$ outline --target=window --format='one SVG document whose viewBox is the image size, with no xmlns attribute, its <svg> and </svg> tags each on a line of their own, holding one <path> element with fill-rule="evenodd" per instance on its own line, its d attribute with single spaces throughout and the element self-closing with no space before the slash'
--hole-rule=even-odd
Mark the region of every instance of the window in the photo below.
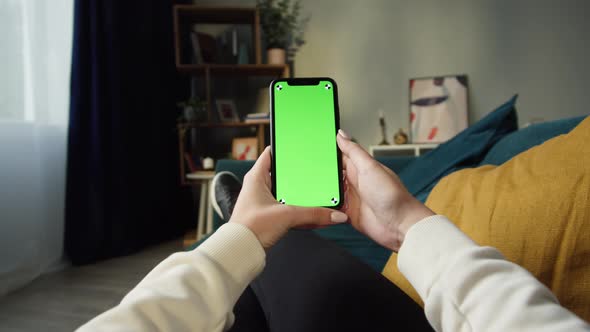
<svg viewBox="0 0 590 332">
<path fill-rule="evenodd" d="M 0 121 L 23 121 L 50 124 L 66 124 L 68 120 L 69 88 L 73 23 L 73 0 L 0 0 Z"/>
<path fill-rule="evenodd" d="M 24 45 L 23 1 L 19 0 L 2 0 L 0 3 L 0 104 L 0 120 L 24 120 L 25 116 L 25 98 Z"/>
</svg>

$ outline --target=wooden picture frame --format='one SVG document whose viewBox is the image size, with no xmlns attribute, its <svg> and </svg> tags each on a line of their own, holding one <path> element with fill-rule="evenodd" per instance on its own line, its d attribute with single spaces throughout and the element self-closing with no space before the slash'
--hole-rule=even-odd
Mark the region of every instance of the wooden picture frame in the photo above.
<svg viewBox="0 0 590 332">
<path fill-rule="evenodd" d="M 410 138 L 412 143 L 444 143 L 468 127 L 468 84 L 467 75 L 447 75 L 409 79 Z"/>
<path fill-rule="evenodd" d="M 243 138 L 234 138 L 232 141 L 232 158 L 236 160 L 256 160 L 258 156 L 259 151 L 258 150 L 258 138 L 254 137 L 245 137 Z"/>
<path fill-rule="evenodd" d="M 239 122 L 240 120 L 237 111 L 236 106 L 234 101 L 230 99 L 216 99 L 216 103 L 219 120 L 224 123 L 229 122 Z"/>
</svg>

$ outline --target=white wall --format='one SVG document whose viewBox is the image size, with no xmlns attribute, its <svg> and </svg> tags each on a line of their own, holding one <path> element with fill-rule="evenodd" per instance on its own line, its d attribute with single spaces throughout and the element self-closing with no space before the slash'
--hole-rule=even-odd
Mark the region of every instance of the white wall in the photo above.
<svg viewBox="0 0 590 332">
<path fill-rule="evenodd" d="M 518 109 L 521 124 L 533 118 L 553 119 L 590 113 L 586 100 L 589 73 L 590 49 L 588 41 L 590 1 L 463 1 L 321 0 L 302 0 L 303 8 L 312 15 L 306 36 L 307 41 L 296 58 L 296 76 L 331 76 L 337 80 L 340 90 L 341 124 L 365 146 L 376 143 L 379 137 L 377 109 L 382 108 L 386 114 L 389 141 L 398 127 L 408 128 L 408 110 L 407 83 L 409 78 L 435 75 L 464 73 L 468 75 L 470 87 L 470 123 L 476 121 L 514 94 L 519 93 Z"/>
</svg>

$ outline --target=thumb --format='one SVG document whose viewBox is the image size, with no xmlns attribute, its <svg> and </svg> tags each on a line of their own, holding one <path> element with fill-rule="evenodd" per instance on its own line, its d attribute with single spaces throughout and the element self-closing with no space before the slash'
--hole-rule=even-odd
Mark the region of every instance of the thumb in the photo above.
<svg viewBox="0 0 590 332">
<path fill-rule="evenodd" d="M 347 222 L 348 216 L 342 212 L 328 208 L 314 207 L 310 207 L 290 206 L 291 211 L 288 212 L 290 225 L 291 227 L 312 226 L 325 226 Z"/>
<path fill-rule="evenodd" d="M 359 170 L 364 170 L 370 167 L 375 161 L 368 152 L 364 150 L 361 146 L 354 142 L 350 140 L 349 136 L 340 129 L 337 135 L 337 144 L 340 149 L 345 157 L 348 157 L 355 167 Z"/>
</svg>

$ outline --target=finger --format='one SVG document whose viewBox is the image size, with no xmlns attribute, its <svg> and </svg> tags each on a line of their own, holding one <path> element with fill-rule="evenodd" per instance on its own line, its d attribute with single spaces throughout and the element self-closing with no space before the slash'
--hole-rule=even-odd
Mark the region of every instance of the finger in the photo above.
<svg viewBox="0 0 590 332">
<path fill-rule="evenodd" d="M 344 203 L 342 208 L 341 211 L 347 214 L 347 215 L 352 216 L 350 213 L 352 208 L 353 209 L 357 207 L 355 203 L 356 202 L 358 203 L 360 200 L 357 190 L 352 186 L 348 186 L 346 191 L 344 195 Z"/>
<path fill-rule="evenodd" d="M 397 175 L 388 167 L 380 163 L 380 165 L 388 174 L 392 176 L 397 177 Z"/>
<path fill-rule="evenodd" d="M 344 156 L 349 158 L 357 169 L 361 170 L 366 169 L 373 166 L 373 164 L 375 161 L 361 146 L 353 142 L 344 135 L 340 129 L 337 136 L 337 143 Z"/>
<path fill-rule="evenodd" d="M 356 167 L 353 164 L 351 160 L 347 156 L 343 156 L 343 165 L 345 165 L 346 169 L 345 179 L 353 186 L 358 186 L 358 179 Z"/>
<path fill-rule="evenodd" d="M 271 164 L 270 147 L 268 145 L 259 157 L 257 160 L 250 171 L 254 174 L 258 175 L 262 175 L 267 174 L 270 172 Z"/>
<path fill-rule="evenodd" d="M 287 206 L 289 209 L 288 214 L 291 227 L 312 226 L 327 226 L 346 222 L 348 220 L 348 216 L 343 212 L 327 208 L 313 207 Z"/>
</svg>

